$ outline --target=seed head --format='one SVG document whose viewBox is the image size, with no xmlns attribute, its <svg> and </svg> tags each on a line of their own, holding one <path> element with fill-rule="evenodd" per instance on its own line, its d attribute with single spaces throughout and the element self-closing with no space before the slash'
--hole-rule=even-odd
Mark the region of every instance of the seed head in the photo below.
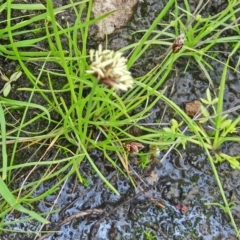
<svg viewBox="0 0 240 240">
<path fill-rule="evenodd" d="M 91 61 L 90 70 L 87 70 L 87 73 L 89 73 L 96 77 L 100 82 L 106 85 L 115 89 L 116 90 L 127 91 L 128 89 L 133 87 L 133 79 L 130 72 L 128 71 L 127 66 L 126 64 L 127 60 L 126 58 L 122 56 L 122 53 L 109 50 L 102 50 L 102 46 L 100 44 L 98 50 L 90 50 L 90 59 Z"/>
</svg>

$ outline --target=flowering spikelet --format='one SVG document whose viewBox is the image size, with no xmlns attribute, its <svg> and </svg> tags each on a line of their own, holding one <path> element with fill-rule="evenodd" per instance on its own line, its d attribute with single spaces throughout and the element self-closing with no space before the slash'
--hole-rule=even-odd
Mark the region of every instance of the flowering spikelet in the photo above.
<svg viewBox="0 0 240 240">
<path fill-rule="evenodd" d="M 172 52 L 175 53 L 179 52 L 183 46 L 185 41 L 185 36 L 183 33 L 179 35 L 174 41 L 172 45 Z"/>
<path fill-rule="evenodd" d="M 130 72 L 127 70 L 127 66 L 126 65 L 127 59 L 122 56 L 122 53 L 109 50 L 102 50 L 102 46 L 100 44 L 98 50 L 90 50 L 90 59 L 91 61 L 90 70 L 87 70 L 87 73 L 89 73 L 96 77 L 100 82 L 106 85 L 115 89 L 116 90 L 127 91 L 128 89 L 133 87 L 133 79 Z"/>
</svg>

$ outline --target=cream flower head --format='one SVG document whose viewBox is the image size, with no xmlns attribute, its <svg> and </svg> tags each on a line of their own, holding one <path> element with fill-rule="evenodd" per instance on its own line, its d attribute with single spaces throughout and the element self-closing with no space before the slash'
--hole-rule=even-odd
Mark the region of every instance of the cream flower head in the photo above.
<svg viewBox="0 0 240 240">
<path fill-rule="evenodd" d="M 127 91 L 128 89 L 133 87 L 133 79 L 130 72 L 127 70 L 127 66 L 126 65 L 127 60 L 126 58 L 122 56 L 122 53 L 109 50 L 102 50 L 102 46 L 100 44 L 98 50 L 90 50 L 90 59 L 91 61 L 90 70 L 85 71 L 91 74 L 97 78 L 100 82 L 115 89 L 117 91 L 119 90 L 123 91 Z"/>
</svg>

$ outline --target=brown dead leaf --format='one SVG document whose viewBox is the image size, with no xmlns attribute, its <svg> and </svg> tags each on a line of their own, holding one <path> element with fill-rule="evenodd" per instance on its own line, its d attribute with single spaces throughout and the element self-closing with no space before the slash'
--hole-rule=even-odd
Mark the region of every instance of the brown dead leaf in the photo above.
<svg viewBox="0 0 240 240">
<path fill-rule="evenodd" d="M 182 214 L 184 214 L 184 215 L 188 212 L 189 208 L 189 206 L 185 205 L 177 205 L 176 208 L 180 210 L 181 210 Z"/>
<path fill-rule="evenodd" d="M 185 111 L 189 116 L 194 117 L 195 115 L 200 113 L 200 109 L 202 104 L 201 101 L 197 100 L 194 100 L 185 104 Z M 201 113 L 200 116 L 198 117 L 201 117 Z"/>
</svg>

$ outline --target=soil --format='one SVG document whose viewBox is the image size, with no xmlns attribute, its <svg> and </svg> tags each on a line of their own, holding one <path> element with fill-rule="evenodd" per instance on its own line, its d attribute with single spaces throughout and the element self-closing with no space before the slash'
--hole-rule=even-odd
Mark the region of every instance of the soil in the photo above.
<svg viewBox="0 0 240 240">
<path fill-rule="evenodd" d="M 85 240 L 118 240 L 147 239 L 143 231 L 151 231 L 155 239 L 164 240 L 168 239 L 179 240 L 215 240 L 222 239 L 233 240 L 237 239 L 236 235 L 227 214 L 217 206 L 206 206 L 205 203 L 223 203 L 217 185 L 207 158 L 201 148 L 194 145 L 188 144 L 185 150 L 180 148 L 181 156 L 173 150 L 162 163 L 156 161 L 147 169 L 140 171 L 133 163 L 133 168 L 140 173 L 141 181 L 136 175 L 137 188 L 134 188 L 128 180 L 106 164 L 101 153 L 95 150 L 90 153 L 98 167 L 107 178 L 119 192 L 120 196 L 116 195 L 104 185 L 97 175 L 92 173 L 90 165 L 86 160 L 81 166 L 81 170 L 89 181 L 87 186 L 80 184 L 74 174 L 62 187 L 62 191 L 48 196 L 36 206 L 36 211 L 43 213 L 50 210 L 54 201 L 56 204 L 54 210 L 59 210 L 49 216 L 50 224 L 43 226 L 42 230 L 55 232 L 43 239 L 52 240 L 80 239 Z M 209 85 L 208 81 L 196 66 L 189 67 L 186 73 L 184 70 L 187 59 L 183 59 L 176 64 L 176 70 L 164 85 L 173 88 L 173 93 L 168 96 L 184 110 L 185 103 L 205 96 L 205 92 Z M 138 40 L 139 35 L 131 35 L 134 31 L 148 28 L 167 1 L 150 0 L 138 1 L 132 18 L 125 27 L 109 37 L 109 49 L 118 49 Z M 231 168 L 227 163 L 221 163 L 218 168 L 225 192 L 229 201 L 233 201 L 237 204 L 233 209 L 233 214 L 238 225 L 240 228 L 240 172 Z M 1 232 L 0 240 L 15 239 L 29 240 L 40 239 L 45 235 L 37 236 L 33 233 L 41 228 L 41 224 L 35 221 L 27 222 L 23 221 L 9 226 L 8 228 L 16 232 Z M 239 75 L 233 72 L 229 74 L 227 83 L 224 108 L 228 109 L 240 104 L 240 96 Z M 145 55 L 132 69 L 134 76 L 141 76 L 157 64 L 154 60 L 163 52 L 161 48 L 154 46 L 147 51 Z M 222 70 L 222 66 L 213 62 L 214 70 L 209 73 L 218 87 Z M 225 1 L 211 1 L 206 7 L 206 12 L 215 12 L 224 7 Z M 160 101 L 154 109 L 154 114 L 147 120 L 152 122 L 161 117 L 165 107 Z M 240 154 L 239 144 L 225 144 L 222 150 L 235 155 Z M 11 72 L 15 70 L 16 62 L 0 58 L 1 63 L 5 70 Z M 12 213 L 7 215 L 5 221 L 23 220 L 27 215 Z M 49 186 L 44 182 L 34 194 L 43 193 Z M 169 122 L 173 115 L 169 108 L 162 122 Z M 23 100 L 28 97 L 22 94 L 18 95 L 13 93 L 9 96 Z M 58 0 L 53 3 L 58 6 L 63 5 L 65 1 Z M 94 38 L 89 45 L 89 48 L 99 43 Z M 29 150 L 23 158 L 27 159 L 33 153 Z M 193 9 L 199 1 L 191 1 Z M 49 155 L 49 161 L 54 153 L 54 147 Z M 43 169 L 39 169 L 36 175 L 42 174 Z M 224 53 L 218 57 L 225 59 Z M 165 152 L 161 152 L 159 158 L 163 156 Z M 79 217 L 71 219 L 71 215 Z M 97 30 L 93 28 L 92 33 Z M 38 98 L 36 102 L 42 101 Z M 231 116 L 236 117 L 237 113 Z"/>
</svg>

